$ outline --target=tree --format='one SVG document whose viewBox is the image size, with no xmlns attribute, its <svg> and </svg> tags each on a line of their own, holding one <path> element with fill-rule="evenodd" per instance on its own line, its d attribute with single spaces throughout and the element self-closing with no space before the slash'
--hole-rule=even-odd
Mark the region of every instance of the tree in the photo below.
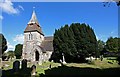
<svg viewBox="0 0 120 77">
<path fill-rule="evenodd" d="M 120 56 L 118 56 L 117 59 L 119 66 L 120 64 Z"/>
<path fill-rule="evenodd" d="M 104 2 L 103 1 L 104 5 L 105 6 L 109 6 L 112 1 L 116 3 L 117 6 L 120 6 L 120 1 L 118 0 L 114 0 L 110 1 L 112 0 Z"/>
<path fill-rule="evenodd" d="M 97 50 L 97 46 L 98 48 L 96 37 L 93 30 L 89 25 L 77 23 L 72 23 L 70 26 L 66 25 L 57 30 L 55 30 L 53 43 L 54 51 L 51 57 L 53 58 L 54 56 L 54 60 L 59 61 L 61 58 L 62 60 L 62 53 L 64 53 L 65 59 L 68 62 L 80 62 L 85 61 L 85 57 L 89 56 L 89 54 L 91 54 L 95 56 L 96 56 L 98 52 Z"/>
<path fill-rule="evenodd" d="M 103 52 L 104 53 L 105 42 L 104 42 L 101 40 L 96 41 L 98 42 L 98 50 L 102 56 Z"/>
<path fill-rule="evenodd" d="M 120 38 L 118 38 L 118 53 L 120 53 Z"/>
<path fill-rule="evenodd" d="M 111 37 L 109 38 L 108 39 L 106 43 L 105 47 L 108 52 L 118 52 L 119 51 L 118 40 L 120 38 L 114 37 L 116 38 Z"/>
<path fill-rule="evenodd" d="M 1 57 L 3 53 L 7 50 L 7 41 L 3 34 L 0 34 L 0 57 Z"/>
<path fill-rule="evenodd" d="M 6 61 L 5 60 L 7 61 L 9 59 L 7 53 L 3 53 L 2 56 L 2 61 Z"/>
<path fill-rule="evenodd" d="M 14 58 L 15 54 L 14 55 L 14 51 L 8 51 L 7 53 L 9 58 L 12 58 L 10 59 Z"/>
<path fill-rule="evenodd" d="M 21 44 L 17 44 L 15 47 L 15 51 L 14 52 L 17 59 L 20 59 L 22 55 L 22 51 L 23 45 Z"/>
<path fill-rule="evenodd" d="M 112 1 L 116 2 L 117 6 L 120 6 L 120 1 L 118 0 L 114 0 Z"/>
</svg>

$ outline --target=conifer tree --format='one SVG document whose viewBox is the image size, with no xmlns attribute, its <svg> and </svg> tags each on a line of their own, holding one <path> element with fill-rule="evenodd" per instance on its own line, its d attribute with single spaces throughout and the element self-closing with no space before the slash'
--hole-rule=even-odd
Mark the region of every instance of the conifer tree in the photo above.
<svg viewBox="0 0 120 77">
<path fill-rule="evenodd" d="M 93 30 L 90 26 L 83 23 L 84 24 L 76 23 L 72 23 L 70 26 L 66 25 L 57 30 L 55 30 L 53 43 L 54 51 L 52 55 L 52 59 L 53 57 L 55 61 L 60 61 L 58 60 L 62 59 L 62 53 L 64 53 L 65 59 L 68 62 L 81 62 L 85 61 L 85 57 L 89 56 L 89 54 L 94 55 L 92 56 L 97 56 L 98 52 L 97 50 L 98 48 L 97 42 L 95 34 Z"/>
</svg>

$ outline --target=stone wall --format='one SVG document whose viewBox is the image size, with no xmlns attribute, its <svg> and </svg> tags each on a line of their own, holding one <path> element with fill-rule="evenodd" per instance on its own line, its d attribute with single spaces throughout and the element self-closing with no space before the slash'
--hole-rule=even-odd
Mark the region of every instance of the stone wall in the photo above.
<svg viewBox="0 0 120 77">
<path fill-rule="evenodd" d="M 36 45 L 41 45 L 42 41 L 44 40 L 44 36 L 37 32 L 26 32 L 28 33 L 24 33 L 24 38 L 23 51 L 22 55 L 23 59 L 31 60 L 30 59 L 32 58 L 30 58 L 34 48 Z M 32 35 L 32 39 L 29 38 L 30 36 L 29 37 L 30 33 Z"/>
</svg>

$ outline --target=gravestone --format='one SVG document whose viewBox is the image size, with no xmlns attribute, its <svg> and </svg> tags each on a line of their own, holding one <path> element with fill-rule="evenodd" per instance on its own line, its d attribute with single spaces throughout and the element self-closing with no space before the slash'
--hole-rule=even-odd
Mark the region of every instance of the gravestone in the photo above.
<svg viewBox="0 0 120 77">
<path fill-rule="evenodd" d="M 20 63 L 20 67 L 21 69 L 22 62 L 21 60 Z"/>
<path fill-rule="evenodd" d="M 66 64 L 64 54 L 62 53 L 63 62 L 61 63 Z"/>
<path fill-rule="evenodd" d="M 18 72 L 18 71 L 20 68 L 20 62 L 19 61 L 15 61 L 13 64 L 13 70 L 14 72 Z"/>
<path fill-rule="evenodd" d="M 101 55 L 100 58 L 101 61 L 103 61 L 103 55 Z"/>
<path fill-rule="evenodd" d="M 26 70 L 27 68 L 27 61 L 28 60 L 24 59 L 22 61 L 21 69 Z"/>
<path fill-rule="evenodd" d="M 50 70 L 52 66 L 51 67 L 51 63 L 49 66 Z"/>
<path fill-rule="evenodd" d="M 2 66 L 2 58 L 0 58 L 0 70 Z"/>
<path fill-rule="evenodd" d="M 2 70 L 0 68 L 0 77 L 2 77 Z"/>
<path fill-rule="evenodd" d="M 36 66 L 34 65 L 32 65 L 31 70 L 31 76 L 35 76 L 36 74 Z"/>
</svg>

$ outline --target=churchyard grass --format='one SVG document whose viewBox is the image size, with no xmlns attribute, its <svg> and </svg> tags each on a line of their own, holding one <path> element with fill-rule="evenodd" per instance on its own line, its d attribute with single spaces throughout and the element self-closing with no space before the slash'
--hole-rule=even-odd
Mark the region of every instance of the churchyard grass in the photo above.
<svg viewBox="0 0 120 77">
<path fill-rule="evenodd" d="M 94 61 L 94 64 L 80 63 L 70 63 L 66 64 L 68 66 L 81 67 L 85 68 L 84 67 L 99 68 L 108 68 L 115 67 L 119 67 L 118 62 L 116 60 L 109 60 L 114 58 L 115 59 L 115 57 L 106 57 L 108 58 L 104 58 L 103 61 L 98 60 L 100 59 L 96 60 L 92 60 Z M 52 68 L 59 66 L 60 66 L 60 63 L 46 62 L 45 62 L 41 65 L 37 64 L 37 70 L 36 68 L 37 72 L 42 73 L 44 73 L 44 70 L 49 68 L 50 63 Z M 12 69 L 13 61 L 4 61 L 3 60 L 2 65 L 4 65 L 3 67 L 4 67 L 4 70 L 11 69 Z M 28 66 L 32 66 L 29 64 L 28 62 Z M 5 65 L 10 65 L 8 67 L 6 66 Z M 20 60 L 19 59 L 19 61 L 20 61 Z M 109 63 L 110 62 L 112 63 Z"/>
<path fill-rule="evenodd" d="M 95 62 L 95 66 L 96 66 L 102 69 L 103 67 L 103 69 L 106 68 L 111 68 L 120 67 L 118 64 L 119 63 L 115 60 L 116 61 L 108 60 L 105 58 L 104 57 L 103 61 L 97 60 Z"/>
<path fill-rule="evenodd" d="M 38 65 L 37 63 L 37 70 L 36 68 L 37 74 L 38 75 L 42 73 L 44 74 L 44 70 L 50 69 L 50 65 L 51 63 L 51 68 L 57 67 L 60 66 L 60 63 L 47 62 L 45 62 L 41 65 Z"/>
<path fill-rule="evenodd" d="M 12 69 L 13 63 L 14 62 L 8 61 L 3 61 L 2 64 L 1 69 L 3 66 L 3 70 L 5 70 Z M 9 66 L 6 66 L 7 65 Z"/>
<path fill-rule="evenodd" d="M 100 59 L 95 60 L 94 59 L 92 64 L 84 63 L 69 63 L 65 64 L 66 66 L 70 67 L 74 67 L 87 68 L 85 67 L 94 68 L 104 69 L 107 68 L 120 68 L 120 65 L 117 64 L 119 63 L 115 60 L 111 60 L 112 56 L 111 58 L 106 57 L 108 58 L 104 58 L 102 62 Z M 50 69 L 50 64 L 51 66 L 51 68 L 57 67 L 62 65 L 60 63 L 46 62 L 45 62 L 41 65 L 37 64 L 36 67 L 37 67 L 36 70 L 37 74 L 35 75 L 39 76 L 39 74 L 44 74 L 45 72 L 43 71 Z M 5 61 L 1 64 L 4 65 L 3 68 L 4 66 L 3 70 L 8 70 L 13 68 L 13 61 Z M 33 65 L 30 63 L 29 62 L 27 66 L 30 67 Z M 8 65 L 10 66 L 5 66 Z"/>
<path fill-rule="evenodd" d="M 106 58 L 104 58 L 103 61 L 99 60 L 100 59 L 96 60 L 93 60 L 93 64 L 82 63 L 78 64 L 80 63 L 70 63 L 66 65 L 69 66 L 78 67 L 83 68 L 88 67 L 93 68 L 97 68 L 102 69 L 109 68 L 120 67 L 120 65 L 117 64 L 119 63 L 115 60 L 113 61 Z M 110 62 L 112 63 L 109 63 Z"/>
</svg>

